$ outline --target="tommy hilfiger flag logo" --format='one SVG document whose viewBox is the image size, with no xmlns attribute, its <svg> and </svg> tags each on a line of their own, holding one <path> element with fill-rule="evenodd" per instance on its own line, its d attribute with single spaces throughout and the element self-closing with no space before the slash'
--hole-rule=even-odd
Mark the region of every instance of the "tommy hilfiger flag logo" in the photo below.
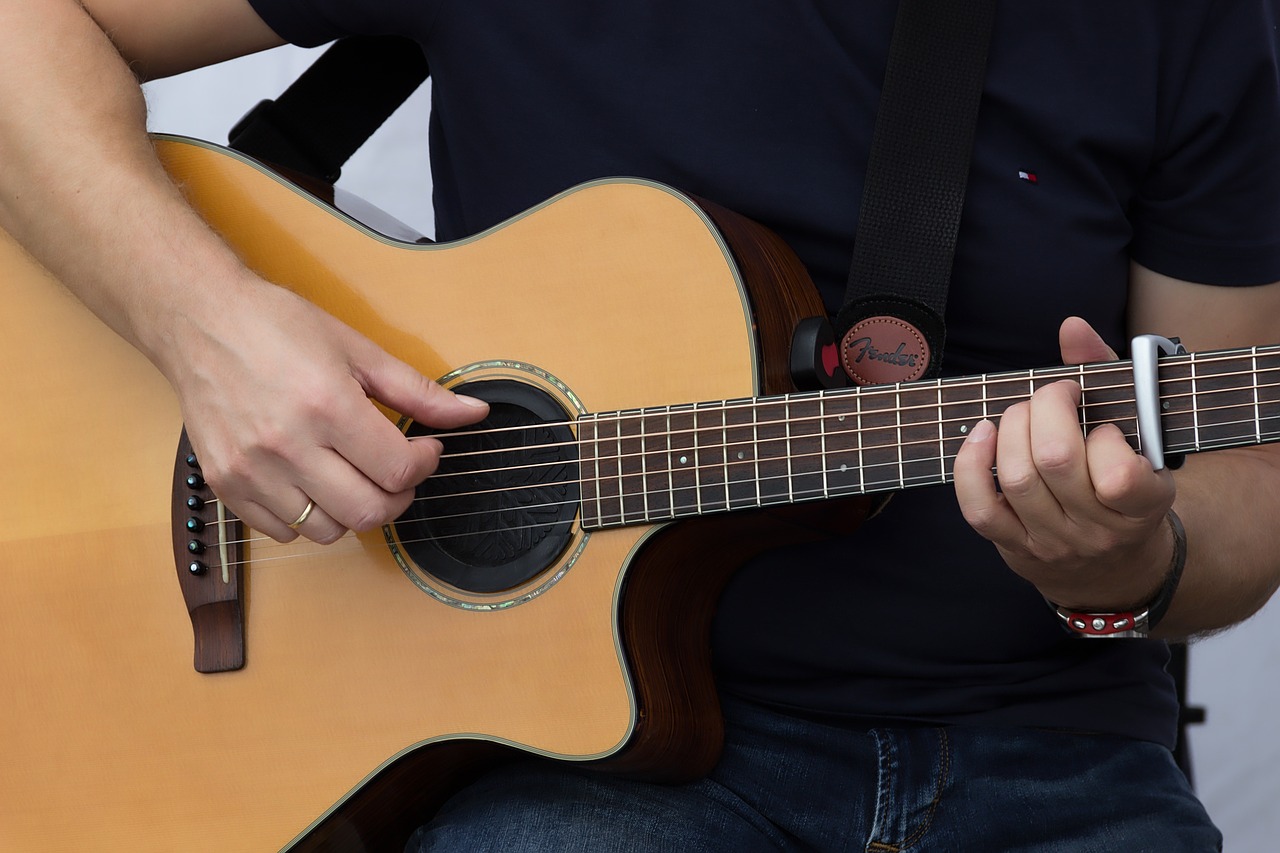
<svg viewBox="0 0 1280 853">
<path fill-rule="evenodd" d="M 1031 183 L 1038 183 L 1038 179 L 1036 173 L 1027 171 L 1023 171 L 1019 170 L 1018 175 L 1019 179 Z"/>
</svg>

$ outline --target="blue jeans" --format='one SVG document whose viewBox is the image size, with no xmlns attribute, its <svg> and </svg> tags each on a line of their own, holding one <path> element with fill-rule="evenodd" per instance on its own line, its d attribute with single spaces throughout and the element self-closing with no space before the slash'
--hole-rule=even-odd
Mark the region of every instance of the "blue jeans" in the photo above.
<svg viewBox="0 0 1280 853">
<path fill-rule="evenodd" d="M 663 786 L 616 779 L 545 761 L 523 761 L 500 768 L 451 799 L 432 822 L 415 833 L 405 851 L 562 851 L 636 853 L 748 853 L 752 851 L 945 851 L 949 853 L 1031 851 L 1042 853 L 1201 853 L 1221 850 L 1221 837 L 1165 747 L 1118 737 L 1014 728 L 928 727 L 849 729 L 796 718 L 730 700 L 724 704 L 728 726 L 725 753 L 710 777 L 687 785 Z"/>
</svg>

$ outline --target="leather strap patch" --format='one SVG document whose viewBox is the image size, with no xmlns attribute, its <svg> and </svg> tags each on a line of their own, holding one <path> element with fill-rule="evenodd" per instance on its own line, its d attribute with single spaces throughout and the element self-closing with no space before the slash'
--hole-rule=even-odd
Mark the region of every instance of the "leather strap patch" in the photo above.
<svg viewBox="0 0 1280 853">
<path fill-rule="evenodd" d="M 924 336 L 911 324 L 892 316 L 875 316 L 860 321 L 849 330 L 841 343 L 841 358 L 843 366 L 851 379 L 860 385 L 885 384 L 915 380 L 924 375 L 930 363 L 931 351 Z"/>
</svg>

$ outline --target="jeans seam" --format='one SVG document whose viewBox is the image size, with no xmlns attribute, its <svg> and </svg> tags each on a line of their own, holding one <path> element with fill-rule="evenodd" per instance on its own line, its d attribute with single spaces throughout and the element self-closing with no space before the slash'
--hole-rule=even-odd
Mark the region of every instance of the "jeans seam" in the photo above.
<svg viewBox="0 0 1280 853">
<path fill-rule="evenodd" d="M 921 840 L 931 827 L 946 786 L 949 777 L 950 767 L 950 749 L 949 738 L 945 729 L 938 729 L 940 752 L 940 760 L 938 774 L 936 781 L 934 796 L 928 807 L 926 818 L 913 834 L 902 842 L 900 849 L 908 849 Z"/>
<path fill-rule="evenodd" d="M 868 853 L 898 853 L 898 846 L 874 840 L 881 830 L 883 824 L 887 824 L 892 792 L 892 778 L 896 771 L 896 743 L 884 730 L 872 729 L 870 733 L 875 741 L 877 749 L 878 780 L 876 800 L 869 839 L 865 849 Z"/>
<path fill-rule="evenodd" d="M 946 729 L 938 729 L 939 745 L 939 762 L 934 791 L 924 819 L 909 836 L 896 844 L 870 839 L 865 848 L 866 853 L 900 853 L 919 843 L 931 828 L 950 776 L 950 742 Z M 887 742 L 880 731 L 874 730 L 870 732 L 875 736 L 880 757 L 879 768 L 881 777 L 878 785 L 876 807 L 871 835 L 873 839 L 880 830 L 889 806 L 888 801 L 891 794 L 891 778 L 894 768 L 888 754 L 894 751 L 891 738 Z"/>
</svg>

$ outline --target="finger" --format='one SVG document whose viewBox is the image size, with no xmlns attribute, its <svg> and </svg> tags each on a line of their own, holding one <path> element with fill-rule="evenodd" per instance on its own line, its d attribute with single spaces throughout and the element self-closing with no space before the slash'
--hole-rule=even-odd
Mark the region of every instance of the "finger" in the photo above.
<svg viewBox="0 0 1280 853">
<path fill-rule="evenodd" d="M 290 542 L 301 536 L 322 544 L 328 544 L 338 539 L 347 532 L 346 528 L 336 522 L 314 501 L 299 489 L 289 489 L 284 496 L 259 500 L 242 500 L 237 502 L 236 516 L 252 529 L 282 543 Z"/>
<path fill-rule="evenodd" d="M 413 488 L 436 470 L 441 450 L 440 441 L 433 439 L 409 440 L 396 425 L 360 395 L 347 407 L 329 413 L 328 438 L 330 447 L 381 491 L 393 495 Z"/>
<path fill-rule="evenodd" d="M 1118 357 L 1114 350 L 1107 344 L 1088 322 L 1078 317 L 1069 317 L 1060 325 L 1059 336 L 1059 343 L 1064 364 L 1074 365 L 1116 360 Z"/>
<path fill-rule="evenodd" d="M 450 429 L 477 422 L 488 414 L 488 405 L 483 401 L 464 395 L 455 394 L 423 376 L 417 370 L 378 349 L 363 359 L 357 373 L 358 380 L 370 396 L 398 412 L 426 425 L 444 429 Z"/>
<path fill-rule="evenodd" d="M 298 523 L 290 522 L 286 524 L 286 528 L 293 532 L 319 544 L 331 544 L 345 535 L 348 529 L 330 516 L 319 503 L 312 500 L 310 512 L 306 512 L 306 518 Z M 295 519 L 303 517 L 301 511 Z"/>
<path fill-rule="evenodd" d="M 1025 531 L 1020 521 L 998 490 L 992 471 L 996 459 L 997 431 L 992 421 L 984 420 L 977 423 L 958 452 L 953 465 L 955 491 L 962 514 L 968 523 L 984 538 L 994 541 L 1021 541 L 1025 536 Z"/>
<path fill-rule="evenodd" d="M 410 440 L 378 413 L 362 412 L 339 422 L 347 425 L 336 440 L 334 447 L 384 490 L 395 493 L 412 488 L 436 470 L 441 448 L 436 440 Z M 379 350 L 365 358 L 376 366 L 357 377 L 366 393 L 413 420 L 430 427 L 450 429 L 478 422 L 488 414 L 488 404 L 472 397 L 455 394 L 423 376 L 408 365 Z"/>
<path fill-rule="evenodd" d="M 1086 440 L 1089 471 L 1099 503 L 1110 510 L 1127 517 L 1146 519 L 1155 516 L 1163 516 L 1172 504 L 1175 492 L 1172 474 L 1167 470 L 1155 472 L 1146 458 L 1134 451 L 1119 428 L 1110 424 L 1093 429 Z"/>
<path fill-rule="evenodd" d="M 413 486 L 393 492 L 382 488 L 334 448 L 316 448 L 295 471 L 300 489 L 310 496 L 334 523 L 332 530 L 321 530 L 306 524 L 301 527 L 308 537 L 317 540 L 332 539 L 349 529 L 361 532 L 375 529 L 394 520 L 404 513 L 414 499 L 415 491 Z"/>
<path fill-rule="evenodd" d="M 224 504 L 233 509 L 236 516 L 246 525 L 253 530 L 263 534 L 278 542 L 285 543 L 293 541 L 299 537 L 299 532 L 288 527 L 287 523 L 264 505 L 254 500 L 238 500 L 234 506 L 224 498 Z"/>
<path fill-rule="evenodd" d="M 1035 460 L 1031 431 L 1032 415 L 1032 403 L 1026 402 L 1011 406 L 1002 414 L 996 438 L 996 473 L 999 489 L 1026 529 L 1031 530 L 1053 529 L 1060 525 L 1064 514 L 1061 505 L 1042 477 Z"/>
<path fill-rule="evenodd" d="M 1072 381 L 1061 381 L 1038 389 L 1032 397 L 1030 408 L 1030 453 L 1036 474 L 1051 493 L 1057 512 L 1080 520 L 1097 518 L 1099 506 L 1086 457 L 1086 442 L 1079 418 L 1080 386 Z"/>
</svg>

